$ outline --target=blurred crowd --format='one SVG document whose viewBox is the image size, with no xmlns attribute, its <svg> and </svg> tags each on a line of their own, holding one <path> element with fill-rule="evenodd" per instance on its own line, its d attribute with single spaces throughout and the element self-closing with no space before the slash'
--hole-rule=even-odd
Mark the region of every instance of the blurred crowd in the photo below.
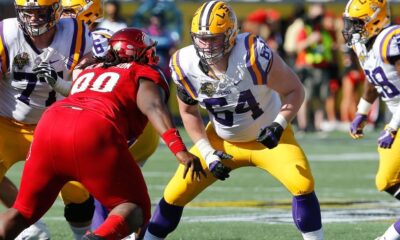
<svg viewBox="0 0 400 240">
<path fill-rule="evenodd" d="M 365 79 L 364 72 L 360 69 L 356 56 L 345 44 L 341 33 L 343 26 L 342 16 L 328 11 L 323 3 L 313 3 L 306 6 L 302 4 L 295 6 L 294 11 L 289 17 L 283 18 L 278 11 L 271 9 L 258 9 L 252 12 L 243 20 L 241 31 L 257 34 L 267 42 L 269 46 L 280 54 L 298 75 L 306 90 L 306 97 L 294 124 L 300 132 L 308 132 L 331 131 L 337 130 L 348 131 L 350 123 L 354 117 Z M 384 119 L 384 109 L 380 109 L 380 104 L 377 100 L 369 117 L 370 127 L 374 127 Z"/>
</svg>

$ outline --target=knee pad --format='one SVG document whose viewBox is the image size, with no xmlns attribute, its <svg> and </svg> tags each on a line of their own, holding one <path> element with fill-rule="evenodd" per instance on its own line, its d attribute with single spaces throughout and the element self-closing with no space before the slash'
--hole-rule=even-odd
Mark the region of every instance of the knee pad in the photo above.
<svg viewBox="0 0 400 240">
<path fill-rule="evenodd" d="M 400 200 L 400 183 L 396 184 L 395 185 L 390 187 L 384 190 L 388 193 L 397 199 Z"/>
<path fill-rule="evenodd" d="M 84 222 L 91 221 L 93 217 L 95 207 L 94 206 L 94 200 L 92 196 L 90 196 L 87 200 L 82 203 L 78 204 L 76 203 L 72 203 L 65 205 L 64 212 L 64 216 L 68 222 Z"/>
</svg>

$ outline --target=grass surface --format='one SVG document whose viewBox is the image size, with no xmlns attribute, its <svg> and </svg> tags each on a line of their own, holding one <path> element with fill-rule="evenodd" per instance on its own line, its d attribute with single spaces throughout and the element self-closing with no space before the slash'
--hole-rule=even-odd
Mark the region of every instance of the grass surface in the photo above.
<svg viewBox="0 0 400 240">
<path fill-rule="evenodd" d="M 327 135 L 309 134 L 298 138 L 310 160 L 316 184 L 316 190 L 321 206 L 326 239 L 330 240 L 343 239 L 373 239 L 383 233 L 386 229 L 400 214 L 399 208 L 400 204 L 385 193 L 379 193 L 375 188 L 375 183 L 374 179 L 378 164 L 378 157 L 375 144 L 378 133 L 374 132 L 368 133 L 365 139 L 357 141 L 351 140 L 346 133 L 335 132 Z M 271 240 L 286 239 L 302 239 L 291 220 L 291 196 L 275 179 L 256 168 L 241 168 L 231 174 L 231 178 L 224 182 L 217 182 L 201 194 L 185 209 L 181 223 L 168 239 L 183 239 L 187 240 L 202 239 L 224 239 L 228 240 L 249 239 L 267 239 Z M 146 164 L 143 169 L 148 186 L 153 206 L 158 202 L 162 195 L 163 189 L 175 170 L 177 163 L 167 148 L 162 143 L 157 151 Z M 72 235 L 63 217 L 63 206 L 61 200 L 57 201 L 44 218 L 52 233 L 53 239 L 72 239 Z M 18 183 L 22 164 L 16 164 L 7 175 Z"/>
</svg>

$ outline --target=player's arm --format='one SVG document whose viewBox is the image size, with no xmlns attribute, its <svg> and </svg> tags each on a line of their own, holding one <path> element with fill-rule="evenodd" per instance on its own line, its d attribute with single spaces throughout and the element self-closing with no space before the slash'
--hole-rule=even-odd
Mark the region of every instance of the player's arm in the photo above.
<svg viewBox="0 0 400 240">
<path fill-rule="evenodd" d="M 184 177 L 185 178 L 190 169 L 192 180 L 195 176 L 199 181 L 202 173 L 206 177 L 206 175 L 201 165 L 199 158 L 187 151 L 177 129 L 176 129 L 166 103 L 166 92 L 153 82 L 142 78 L 139 81 L 140 85 L 137 94 L 137 105 L 144 115 L 145 114 L 156 130 L 160 134 L 167 145 L 175 155 L 178 161 L 185 166 Z"/>
<path fill-rule="evenodd" d="M 304 89 L 299 79 L 295 73 L 288 66 L 282 59 L 279 55 L 275 53 L 273 59 L 273 61 L 269 75 L 267 83 L 269 87 L 277 92 L 281 95 L 282 99 L 282 105 L 279 114 L 283 117 L 286 122 L 283 126 L 285 128 L 287 123 L 289 123 L 296 115 L 300 107 L 303 102 L 305 94 Z"/>
<path fill-rule="evenodd" d="M 197 101 L 191 98 L 182 87 L 178 86 L 177 93 L 177 98 L 180 115 L 181 117 L 186 131 L 199 150 L 209 169 L 213 176 L 220 180 L 224 180 L 229 177 L 229 172 L 232 170 L 222 164 L 221 160 L 231 159 L 233 157 L 223 152 L 215 150 L 211 145 L 206 134 L 204 125 L 199 109 Z"/>
<path fill-rule="evenodd" d="M 350 136 L 354 139 L 359 139 L 363 137 L 364 136 L 363 129 L 367 123 L 368 119 L 368 114 L 371 108 L 372 104 L 379 96 L 379 95 L 376 89 L 373 84 L 372 85 L 369 81 L 365 81 L 364 84 L 364 88 L 362 96 L 359 101 L 357 108 L 357 112 L 355 117 L 351 123 L 350 126 L 350 130 L 349 132 Z"/>
<path fill-rule="evenodd" d="M 271 68 L 269 74 L 267 83 L 268 87 L 279 93 L 282 98 L 282 105 L 280 111 L 271 125 L 264 127 L 261 131 L 257 139 L 261 143 L 271 149 L 277 146 L 282 134 L 288 123 L 290 123 L 297 113 L 304 100 L 305 92 L 304 94 L 304 89 L 298 77 L 287 65 L 278 54 L 274 54 Z"/>
<path fill-rule="evenodd" d="M 400 127 L 400 105 L 399 107 L 398 105 L 396 110 L 393 114 L 391 119 L 384 129 L 380 134 L 379 138 L 378 139 L 378 146 L 381 148 L 391 148 L 392 145 L 397 134 L 397 132 Z M 397 60 L 394 60 L 392 62 L 397 72 L 398 77 L 400 78 L 400 55 L 397 55 L 392 58 Z"/>
</svg>

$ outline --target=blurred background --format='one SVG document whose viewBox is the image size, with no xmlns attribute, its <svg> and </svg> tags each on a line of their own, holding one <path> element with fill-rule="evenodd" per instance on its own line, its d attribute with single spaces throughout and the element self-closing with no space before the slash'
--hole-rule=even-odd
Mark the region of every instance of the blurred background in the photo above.
<svg viewBox="0 0 400 240">
<path fill-rule="evenodd" d="M 237 15 L 241 32 L 249 32 L 259 35 L 267 42 L 269 46 L 282 56 L 298 75 L 305 87 L 307 96 L 297 117 L 293 123 L 299 133 L 341 131 L 347 131 L 350 122 L 354 116 L 365 78 L 363 73 L 359 68 L 357 60 L 351 51 L 345 46 L 341 32 L 343 23 L 341 16 L 347 2 L 343 0 L 337 1 L 259 0 L 244 0 L 240 1 L 229 1 Z M 173 52 L 182 47 L 191 44 L 189 31 L 192 17 L 195 11 L 204 1 L 174 1 L 160 0 L 118 1 L 112 0 L 103 2 L 104 16 L 103 20 L 98 23 L 98 27 L 104 27 L 116 31 L 124 27 L 130 26 L 142 28 L 158 42 L 157 53 L 161 58 L 160 66 L 169 77 L 168 62 Z M 377 100 L 369 117 L 370 128 L 381 127 L 386 117 L 385 107 Z M 0 0 L 0 19 L 15 17 L 14 2 L 10 0 Z M 400 0 L 390 1 L 392 24 L 400 24 Z M 175 97 L 171 97 L 169 105 L 180 125 Z M 171 87 L 174 95 L 174 86 Z"/>
</svg>

